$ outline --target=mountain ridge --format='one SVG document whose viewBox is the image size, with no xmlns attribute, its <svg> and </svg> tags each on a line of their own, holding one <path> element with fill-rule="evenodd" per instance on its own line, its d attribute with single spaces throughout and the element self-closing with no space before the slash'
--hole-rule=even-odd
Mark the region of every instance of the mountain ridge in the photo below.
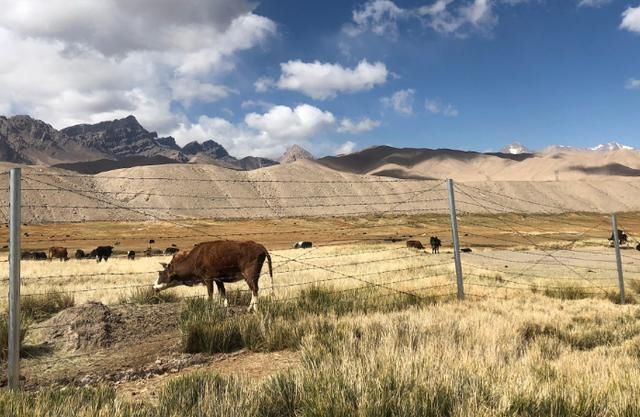
<svg viewBox="0 0 640 417">
<path fill-rule="evenodd" d="M 88 164 L 95 163 L 102 171 L 140 165 L 152 165 L 168 163 L 210 163 L 238 170 L 250 170 L 278 163 L 266 158 L 251 157 L 237 158 L 231 156 L 223 146 L 211 139 L 201 142 L 191 142 L 183 147 L 179 146 L 173 137 L 159 137 L 157 133 L 146 130 L 132 114 L 124 118 L 90 124 L 86 123 L 71 126 L 58 130 L 43 121 L 24 114 L 10 117 L 0 116 L 0 160 L 8 162 L 41 165 L 57 166 L 81 172 L 96 172 Z"/>
</svg>

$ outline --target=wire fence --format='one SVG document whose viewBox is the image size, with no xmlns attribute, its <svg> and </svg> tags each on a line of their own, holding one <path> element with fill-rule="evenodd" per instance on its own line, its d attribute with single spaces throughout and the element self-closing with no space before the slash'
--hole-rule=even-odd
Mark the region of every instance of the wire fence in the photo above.
<svg viewBox="0 0 640 417">
<path fill-rule="evenodd" d="M 27 304 L 58 296 L 70 297 L 76 305 L 92 301 L 104 303 L 113 311 L 130 307 L 145 309 L 135 298 L 136 292 L 150 290 L 162 268 L 157 261 L 170 261 L 171 255 L 165 249 L 188 250 L 200 242 L 220 239 L 255 240 L 268 246 L 273 260 L 274 284 L 271 288 L 262 270 L 260 283 L 270 303 L 296 303 L 309 288 L 324 287 L 329 294 L 359 294 L 374 291 L 377 298 L 406 297 L 422 304 L 456 299 L 454 256 L 461 256 L 464 296 L 473 301 L 535 296 L 556 299 L 601 298 L 615 300 L 619 292 L 618 267 L 609 239 L 611 228 L 608 214 L 580 213 L 567 207 L 464 183 L 455 185 L 461 254 L 454 254 L 446 181 L 401 180 L 372 177 L 304 181 L 261 178 L 190 178 L 60 174 L 51 175 L 27 169 L 22 179 L 22 248 L 26 251 L 45 251 L 52 246 L 66 247 L 70 259 L 78 248 L 86 252 L 103 245 L 113 246 L 113 259 L 100 263 L 87 258 L 22 262 L 21 297 Z M 629 239 L 622 249 L 623 271 L 631 303 L 640 295 L 640 254 L 635 248 L 640 231 L 640 221 L 634 213 L 623 213 L 619 220 Z M 92 351 L 50 355 L 27 355 L 25 365 L 34 379 L 42 369 L 54 368 L 57 362 L 73 364 L 80 371 L 92 372 L 81 359 L 94 363 L 102 356 Z M 124 363 L 166 355 L 165 349 L 147 350 L 161 342 L 179 344 L 184 336 L 175 331 L 135 342 L 140 355 L 130 350 Z M 68 332 L 85 313 L 80 307 L 74 317 L 39 319 L 29 325 L 32 333 Z M 203 287 L 183 287 L 171 291 L 178 300 L 206 297 Z M 3 258 L 0 262 L 0 286 L 9 284 L 8 261 Z M 290 248 L 297 240 L 313 241 L 312 249 L 297 250 Z M 407 240 L 419 240 L 428 248 L 424 251 L 407 248 Z M 441 254 L 432 254 L 430 237 L 437 237 L 442 245 Z M 231 285 L 238 298 L 251 291 L 241 283 Z M 8 223 L 8 204 L 0 202 L 0 220 Z M 0 228 L 0 240 L 8 243 L 8 227 Z M 137 259 L 129 261 L 127 254 L 135 249 Z"/>
</svg>

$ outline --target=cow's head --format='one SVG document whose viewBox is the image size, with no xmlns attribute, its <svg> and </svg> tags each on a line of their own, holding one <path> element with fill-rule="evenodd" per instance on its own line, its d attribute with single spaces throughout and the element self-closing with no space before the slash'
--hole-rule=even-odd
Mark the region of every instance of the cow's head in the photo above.
<svg viewBox="0 0 640 417">
<path fill-rule="evenodd" d="M 174 268 L 174 262 L 170 262 L 169 264 L 165 263 L 160 263 L 164 270 L 159 271 L 157 280 L 153 287 L 157 292 L 163 290 L 180 285 L 192 286 L 202 282 L 199 280 L 195 280 L 188 276 L 184 277 L 177 274 Z"/>
<path fill-rule="evenodd" d="M 174 275 L 172 272 L 172 265 L 165 263 L 159 263 L 163 266 L 163 270 L 159 271 L 157 280 L 153 287 L 156 291 L 160 291 L 180 284 L 178 281 L 174 279 Z"/>
</svg>

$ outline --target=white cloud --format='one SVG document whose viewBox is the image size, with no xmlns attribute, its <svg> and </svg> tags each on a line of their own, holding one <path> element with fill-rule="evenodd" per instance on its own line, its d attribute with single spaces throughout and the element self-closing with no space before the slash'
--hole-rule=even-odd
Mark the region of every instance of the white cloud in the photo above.
<svg viewBox="0 0 640 417">
<path fill-rule="evenodd" d="M 357 145 L 355 142 L 349 141 L 347 141 L 343 143 L 338 147 L 334 151 L 336 155 L 345 155 L 353 153 Z"/>
<path fill-rule="evenodd" d="M 75 123 L 92 122 L 134 114 L 148 128 L 165 133 L 173 129 L 183 116 L 172 104 L 177 101 L 189 106 L 194 101 L 208 102 L 221 99 L 233 91 L 215 80 L 234 67 L 234 55 L 239 51 L 255 47 L 270 37 L 276 30 L 275 22 L 253 13 L 250 2 L 242 0 L 231 2 L 220 0 L 186 0 L 180 4 L 169 0 L 143 0 L 134 2 L 122 0 L 84 0 L 71 7 L 64 0 L 26 0 L 22 1 L 0 0 L 0 48 L 3 52 L 3 69 L 0 73 L 0 101 L 4 114 L 27 113 L 60 127 Z"/>
<path fill-rule="evenodd" d="M 168 82 L 173 92 L 173 99 L 181 102 L 186 106 L 190 106 L 193 101 L 212 102 L 228 97 L 227 96 L 234 91 L 222 85 L 216 85 L 208 83 L 204 83 L 194 79 L 184 78 L 178 78 Z"/>
<path fill-rule="evenodd" d="M 364 118 L 359 121 L 355 122 L 347 118 L 341 119 L 341 121 L 337 131 L 341 133 L 347 133 L 356 134 L 366 132 L 374 129 L 380 125 L 379 121 L 372 120 L 368 118 Z"/>
<path fill-rule="evenodd" d="M 578 7 L 591 7 L 596 8 L 604 6 L 611 3 L 614 0 L 580 0 L 578 4 Z"/>
<path fill-rule="evenodd" d="M 274 87 L 275 83 L 276 82 L 272 79 L 268 77 L 261 77 L 253 83 L 256 91 L 259 92 L 265 92 Z"/>
<path fill-rule="evenodd" d="M 632 78 L 628 79 L 625 85 L 625 88 L 631 90 L 633 90 L 640 89 L 640 79 L 639 79 Z"/>
<path fill-rule="evenodd" d="M 411 89 L 404 89 L 396 92 L 389 97 L 384 97 L 380 100 L 385 107 L 393 108 L 396 112 L 407 115 L 413 115 L 413 106 L 414 102 L 415 90 Z"/>
<path fill-rule="evenodd" d="M 410 12 L 397 6 L 396 4 L 389 0 L 368 0 L 363 6 L 352 13 L 353 23 L 345 26 L 344 31 L 350 36 L 356 36 L 364 32 L 369 31 L 381 36 L 387 36 L 393 39 L 397 38 L 398 32 L 397 20 L 404 18 L 409 17 Z"/>
<path fill-rule="evenodd" d="M 245 109 L 254 108 L 259 108 L 265 110 L 267 110 L 275 106 L 273 103 L 261 100 L 246 100 L 241 103 L 241 108 L 247 110 Z"/>
<path fill-rule="evenodd" d="M 495 6 L 499 4 L 511 6 L 529 2 L 531 0 L 473 0 L 467 1 L 445 0 L 436 0 L 431 3 L 413 9 L 400 7 L 390 0 L 369 0 L 361 7 L 353 11 L 352 21 L 344 27 L 344 32 L 350 36 L 356 36 L 366 32 L 370 32 L 394 40 L 398 38 L 399 22 L 417 18 L 426 26 L 440 33 L 458 36 L 466 36 L 471 31 L 489 32 L 497 23 L 499 19 L 495 12 Z M 589 2 L 601 2 L 610 0 L 581 0 Z"/>
<path fill-rule="evenodd" d="M 0 24 L 18 35 L 44 39 L 55 39 L 67 45 L 93 49 L 104 55 L 124 55 L 130 52 L 143 50 L 150 51 L 197 51 L 211 46 L 243 25 L 242 19 L 250 18 L 253 7 L 249 1 L 241 0 L 230 2 L 223 0 L 187 0 L 177 3 L 172 0 L 84 0 L 69 7 L 67 0 L 22 0 L 18 2 L 11 0 L 0 0 L 3 12 L 0 16 Z M 242 36 L 252 37 L 253 32 Z"/>
<path fill-rule="evenodd" d="M 272 108 L 266 113 L 262 114 L 254 113 L 247 114 L 245 117 L 245 123 L 250 127 L 260 131 L 260 133 L 276 140 L 304 140 L 318 133 L 327 127 L 335 123 L 335 119 L 332 113 L 307 104 L 303 104 L 293 108 L 286 106 L 276 106 Z"/>
<path fill-rule="evenodd" d="M 463 5 L 455 4 L 453 0 L 438 0 L 430 6 L 418 8 L 418 12 L 422 17 L 425 25 L 440 33 L 464 36 L 467 28 L 483 31 L 487 31 L 493 28 L 497 23 L 498 19 L 493 10 L 496 0 L 474 0 L 471 2 Z M 500 2 L 513 5 L 522 2 L 517 0 L 503 0 Z"/>
<path fill-rule="evenodd" d="M 439 99 L 430 99 L 426 98 L 425 101 L 425 109 L 432 114 L 441 115 L 449 117 L 456 117 L 460 114 L 456 107 L 451 104 L 445 104 Z"/>
<path fill-rule="evenodd" d="M 640 33 L 640 6 L 636 7 L 628 7 L 622 15 L 623 19 L 620 25 L 620 28 L 630 31 Z"/>
<path fill-rule="evenodd" d="M 250 113 L 245 116 L 244 123 L 234 124 L 224 119 L 201 116 L 196 124 L 184 121 L 172 133 L 179 143 L 185 143 L 191 140 L 214 139 L 223 145 L 233 156 L 245 156 L 250 155 L 274 158 L 284 153 L 287 148 L 294 144 L 300 144 L 315 149 L 326 147 L 326 142 L 314 140 L 320 135 L 334 126 L 335 118 L 332 113 L 307 104 L 303 104 L 292 108 L 285 106 L 275 106 L 265 113 Z"/>
<path fill-rule="evenodd" d="M 384 63 L 376 62 L 371 64 L 365 60 L 360 61 L 354 69 L 346 68 L 338 64 L 323 63 L 316 61 L 307 63 L 298 60 L 281 63 L 282 74 L 277 82 L 277 88 L 300 92 L 312 98 L 321 100 L 333 98 L 339 93 L 346 92 L 354 92 L 372 89 L 376 85 L 384 84 L 389 74 Z"/>
</svg>

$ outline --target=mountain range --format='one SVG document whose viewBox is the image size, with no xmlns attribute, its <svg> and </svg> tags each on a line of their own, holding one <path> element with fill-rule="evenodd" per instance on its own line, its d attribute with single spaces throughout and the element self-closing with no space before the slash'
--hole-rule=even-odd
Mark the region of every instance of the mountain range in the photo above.
<svg viewBox="0 0 640 417">
<path fill-rule="evenodd" d="M 298 145 L 291 146 L 277 161 L 264 158 L 248 156 L 240 159 L 233 156 L 216 140 L 194 141 L 180 147 L 173 137 L 161 137 L 141 126 L 134 116 L 92 124 L 81 124 L 57 130 L 47 123 L 27 116 L 0 117 L 0 161 L 30 165 L 45 165 L 90 174 L 134 167 L 167 164 L 198 164 L 213 165 L 238 171 L 249 171 L 281 164 L 295 165 L 302 161 L 312 160 L 316 167 L 320 165 L 342 173 L 381 176 L 405 179 L 434 179 L 453 178 L 463 181 L 537 181 L 582 180 L 589 178 L 616 176 L 627 178 L 640 176 L 640 152 L 628 146 L 613 142 L 590 148 L 581 148 L 562 146 L 550 146 L 536 153 L 519 143 L 510 144 L 498 152 L 479 152 L 445 149 L 397 148 L 386 146 L 376 146 L 346 155 L 328 156 L 318 159 Z"/>
<path fill-rule="evenodd" d="M 57 130 L 45 122 L 26 116 L 18 116 L 8 117 L 0 116 L 0 161 L 37 165 L 49 165 L 86 173 L 95 173 L 107 170 L 143 165 L 154 165 L 172 163 L 208 163 L 238 170 L 250 170 L 277 164 L 278 162 L 263 158 L 249 156 L 239 159 L 231 156 L 223 146 L 212 140 L 201 142 L 191 142 L 182 147 L 178 145 L 173 137 L 158 137 L 157 133 L 149 131 L 142 127 L 134 116 L 92 124 L 80 124 Z"/>
</svg>

